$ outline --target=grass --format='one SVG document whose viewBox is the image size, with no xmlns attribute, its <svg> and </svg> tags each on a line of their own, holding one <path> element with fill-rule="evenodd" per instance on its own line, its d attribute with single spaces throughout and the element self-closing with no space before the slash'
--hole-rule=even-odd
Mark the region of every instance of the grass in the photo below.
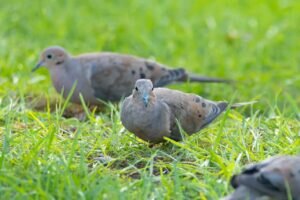
<svg viewBox="0 0 300 200">
<path fill-rule="evenodd" d="M 264 159 L 277 154 L 296 154 L 300 152 L 300 94 L 300 78 L 299 1 L 286 0 L 266 1 L 253 0 L 197 1 L 164 1 L 122 0 L 106 1 L 87 0 L 61 1 L 56 0 L 36 1 L 1 0 L 0 15 L 0 139 L 0 199 L 217 199 L 227 194 L 232 190 L 228 183 L 231 175 L 238 172 L 246 164 Z M 191 72 L 213 76 L 230 78 L 238 81 L 235 86 L 212 84 L 173 84 L 171 88 L 199 94 L 209 99 L 236 102 L 258 99 L 259 103 L 253 106 L 227 112 L 207 128 L 181 142 L 171 142 L 151 148 L 124 129 L 119 120 L 119 104 L 110 104 L 100 113 L 88 113 L 88 120 L 80 121 L 75 118 L 61 117 L 65 106 L 69 105 L 58 96 L 51 85 L 48 72 L 44 69 L 33 74 L 29 71 L 36 64 L 40 51 L 46 47 L 55 44 L 61 45 L 74 54 L 92 51 L 110 51 L 127 53 L 158 60 L 171 66 L 184 66 Z M 45 100 L 41 110 L 33 109 L 32 102 L 39 102 L 41 98 Z M 51 102 L 58 98 L 56 106 Z"/>
</svg>

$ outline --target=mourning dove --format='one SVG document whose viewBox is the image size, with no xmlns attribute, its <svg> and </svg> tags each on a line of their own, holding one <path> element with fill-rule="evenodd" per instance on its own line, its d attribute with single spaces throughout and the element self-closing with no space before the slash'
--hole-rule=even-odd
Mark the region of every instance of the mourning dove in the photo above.
<svg viewBox="0 0 300 200">
<path fill-rule="evenodd" d="M 229 82 L 226 80 L 197 76 L 189 74 L 182 68 L 176 69 L 171 69 L 159 63 L 145 59 L 129 55 L 113 53 L 89 53 L 76 56 L 71 56 L 63 47 L 54 46 L 45 49 L 41 54 L 39 62 L 32 71 L 34 71 L 44 65 L 49 70 L 53 84 L 58 93 L 61 93 L 66 99 L 73 87 L 75 88 L 70 99 L 71 102 L 80 103 L 79 93 L 81 94 L 84 100 L 91 105 L 96 105 L 100 103 L 99 99 L 106 101 L 117 101 L 124 97 L 129 96 L 136 80 L 143 78 L 151 79 L 156 87 L 164 86 L 173 82 L 178 81 L 182 82 L 186 81 L 199 82 Z"/>
<path fill-rule="evenodd" d="M 231 181 L 231 185 L 236 189 L 234 193 L 223 200 L 238 200 L 247 199 L 246 195 L 242 196 L 241 190 L 247 190 L 250 195 L 250 200 L 257 200 L 263 197 L 267 199 L 280 200 L 286 200 L 290 199 L 295 200 L 300 200 L 300 156 L 276 156 L 264 161 L 260 163 L 255 164 L 248 167 L 239 174 L 232 177 Z"/>
<path fill-rule="evenodd" d="M 174 140 L 181 140 L 182 138 L 177 121 L 183 130 L 190 135 L 197 132 L 209 124 L 225 110 L 228 106 L 228 102 L 214 102 L 203 98 L 194 94 L 189 94 L 178 91 L 165 88 L 153 88 L 152 80 L 146 79 L 137 80 L 131 96 L 127 97 L 123 102 L 121 109 L 121 120 L 126 129 L 133 133 L 140 138 L 151 143 L 157 143 L 162 142 L 164 137 L 168 137 Z M 244 105 L 245 104 L 234 104 L 232 108 Z"/>
</svg>

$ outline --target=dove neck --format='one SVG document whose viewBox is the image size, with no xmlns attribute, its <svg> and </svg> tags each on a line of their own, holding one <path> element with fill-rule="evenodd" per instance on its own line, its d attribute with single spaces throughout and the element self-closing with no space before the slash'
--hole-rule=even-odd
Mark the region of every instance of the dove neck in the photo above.
<svg viewBox="0 0 300 200">
<path fill-rule="evenodd" d="M 150 95 L 148 98 L 148 101 L 146 105 L 145 102 L 142 98 L 141 98 L 138 96 L 137 96 L 134 98 L 137 105 L 140 105 L 138 106 L 142 109 L 151 109 L 154 105 L 155 107 L 156 101 L 156 99 L 154 95 Z"/>
</svg>

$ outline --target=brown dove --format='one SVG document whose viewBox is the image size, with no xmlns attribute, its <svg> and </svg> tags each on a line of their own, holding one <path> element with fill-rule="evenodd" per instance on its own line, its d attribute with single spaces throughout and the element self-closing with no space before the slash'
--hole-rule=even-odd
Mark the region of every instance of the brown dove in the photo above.
<svg viewBox="0 0 300 200">
<path fill-rule="evenodd" d="M 273 200 L 286 200 L 290 199 L 295 200 L 300 200 L 300 156 L 290 156 L 279 156 L 273 157 L 264 161 L 260 163 L 255 164 L 248 167 L 239 174 L 233 176 L 231 180 L 231 184 L 235 189 L 234 193 L 223 199 L 226 200 L 241 200 L 245 199 L 254 200 L 259 200 L 263 198 Z"/>
<path fill-rule="evenodd" d="M 150 79 L 140 79 L 137 80 L 131 96 L 125 98 L 121 107 L 121 120 L 126 129 L 133 133 L 140 138 L 151 143 L 158 143 L 164 141 L 164 137 L 167 137 L 177 141 L 182 139 L 179 124 L 183 131 L 190 135 L 197 132 L 209 124 L 225 110 L 228 106 L 228 102 L 214 102 L 203 98 L 194 94 L 189 94 L 178 91 L 165 88 L 154 88 Z M 242 103 L 231 106 L 232 108 L 244 105 L 246 105 Z"/>
<path fill-rule="evenodd" d="M 50 72 L 52 82 L 57 92 L 62 94 L 66 99 L 74 85 L 74 89 L 70 101 L 76 103 L 80 103 L 79 93 L 81 94 L 86 102 L 91 105 L 95 105 L 100 104 L 99 99 L 106 101 L 117 101 L 124 97 L 129 96 L 136 81 L 141 78 L 151 79 L 156 87 L 164 86 L 176 81 L 183 82 L 187 81 L 196 82 L 230 82 L 226 80 L 204 77 L 188 74 L 183 68 L 175 69 L 171 69 L 159 63 L 145 59 L 129 55 L 105 52 L 101 53 L 89 53 L 76 56 L 70 55 L 63 47 L 54 46 L 45 49 L 41 54 L 39 62 L 32 71 L 34 71 L 44 65 Z"/>
</svg>

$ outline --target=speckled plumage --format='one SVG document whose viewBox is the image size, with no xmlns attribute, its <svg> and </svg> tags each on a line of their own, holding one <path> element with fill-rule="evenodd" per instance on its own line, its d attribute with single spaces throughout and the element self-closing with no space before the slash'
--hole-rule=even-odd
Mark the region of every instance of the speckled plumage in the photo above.
<svg viewBox="0 0 300 200">
<path fill-rule="evenodd" d="M 131 96 L 127 97 L 122 104 L 121 113 L 121 120 L 126 129 L 138 136 L 140 138 L 151 143 L 163 142 L 163 137 L 168 137 L 177 140 L 181 140 L 182 138 L 179 128 L 178 123 L 185 132 L 190 135 L 197 132 L 209 124 L 227 108 L 228 104 L 225 102 L 214 102 L 203 98 L 194 94 L 189 94 L 175 90 L 164 88 L 153 88 L 151 80 L 141 79 L 136 82 L 135 88 Z M 237 104 L 232 107 L 240 106 Z"/>
<path fill-rule="evenodd" d="M 184 69 L 171 69 L 159 63 L 145 59 L 129 55 L 114 53 L 92 53 L 82 54 L 78 56 L 72 56 L 65 50 L 61 47 L 55 46 L 46 49 L 42 52 L 39 63 L 34 70 L 41 66 L 45 66 L 49 69 L 52 81 L 52 82 L 58 93 L 63 93 L 64 98 L 68 95 L 75 83 L 76 85 L 73 95 L 71 97 L 71 102 L 80 103 L 79 93 L 81 93 L 85 101 L 90 104 L 98 104 L 100 103 L 99 99 L 106 101 L 118 101 L 123 97 L 129 96 L 136 81 L 141 78 L 151 79 L 156 87 L 164 86 L 175 81 L 188 81 L 186 80 L 202 82 L 227 82 L 229 81 L 219 79 L 196 76 L 187 74 Z"/>
</svg>

